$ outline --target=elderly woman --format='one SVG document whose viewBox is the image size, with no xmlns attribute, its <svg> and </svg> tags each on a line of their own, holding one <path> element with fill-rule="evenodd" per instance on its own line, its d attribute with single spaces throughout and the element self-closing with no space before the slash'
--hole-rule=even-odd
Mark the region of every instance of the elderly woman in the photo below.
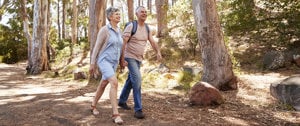
<svg viewBox="0 0 300 126">
<path fill-rule="evenodd" d="M 118 124 L 122 124 L 124 122 L 123 121 L 118 111 L 117 104 L 117 99 L 118 81 L 116 77 L 116 71 L 122 51 L 122 47 L 123 43 L 121 32 L 117 25 L 120 21 L 120 13 L 119 9 L 118 9 L 111 7 L 106 10 L 106 15 L 109 22 L 106 26 L 102 27 L 98 33 L 97 38 L 91 57 L 90 71 L 90 75 L 94 75 L 98 69 L 98 67 L 102 74 L 102 78 L 99 85 L 98 85 L 96 93 L 91 106 L 91 111 L 94 115 L 98 115 L 100 113 L 99 112 L 96 108 L 97 103 L 102 95 L 109 82 L 111 85 L 109 96 L 110 98 L 113 112 L 112 117 L 113 121 Z"/>
</svg>

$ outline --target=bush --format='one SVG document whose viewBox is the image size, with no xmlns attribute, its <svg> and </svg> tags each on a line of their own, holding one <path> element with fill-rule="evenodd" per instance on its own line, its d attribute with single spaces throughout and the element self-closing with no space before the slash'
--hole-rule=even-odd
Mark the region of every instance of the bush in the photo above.
<svg viewBox="0 0 300 126">
<path fill-rule="evenodd" d="M 298 1 L 290 0 L 264 0 L 260 1 L 246 0 L 234 0 L 232 1 L 225 1 L 221 2 L 223 8 L 221 9 L 222 25 L 224 26 L 226 35 L 233 36 L 237 39 L 244 39 L 242 41 L 248 43 L 254 43 L 265 46 L 271 48 L 286 48 L 289 44 L 299 40 L 300 38 L 300 19 L 298 15 L 300 14 L 300 5 Z"/>
<path fill-rule="evenodd" d="M 7 53 L 3 58 L 3 62 L 9 64 L 13 64 L 17 62 L 18 60 L 17 55 L 16 57 L 16 53 L 13 53 L 16 51 L 9 53 Z"/>
</svg>

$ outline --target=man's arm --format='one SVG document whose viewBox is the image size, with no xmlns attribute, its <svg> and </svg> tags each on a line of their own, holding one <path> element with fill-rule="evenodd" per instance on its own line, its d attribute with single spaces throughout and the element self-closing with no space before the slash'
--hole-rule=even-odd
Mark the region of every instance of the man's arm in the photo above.
<svg viewBox="0 0 300 126">
<path fill-rule="evenodd" d="M 125 66 L 127 66 L 127 63 L 126 63 L 124 55 L 126 46 L 130 36 L 126 35 L 126 33 L 124 33 L 123 36 L 123 43 L 121 53 L 120 60 L 120 64 L 122 70 L 123 68 L 124 70 Z"/>
<path fill-rule="evenodd" d="M 151 35 L 152 31 L 149 29 L 150 30 L 148 35 L 148 39 L 152 47 L 155 51 L 157 55 L 157 60 L 160 61 L 162 60 L 162 58 L 161 54 L 160 49 L 157 44 L 153 38 L 152 33 Z"/>
<path fill-rule="evenodd" d="M 133 26 L 132 23 L 128 25 L 125 29 L 122 36 L 123 40 L 123 44 L 121 52 L 120 61 L 121 70 L 122 69 L 126 68 L 124 67 L 127 66 L 127 61 L 126 63 L 124 55 L 127 43 L 128 42 L 130 37 L 131 37 L 131 31 Z"/>
</svg>

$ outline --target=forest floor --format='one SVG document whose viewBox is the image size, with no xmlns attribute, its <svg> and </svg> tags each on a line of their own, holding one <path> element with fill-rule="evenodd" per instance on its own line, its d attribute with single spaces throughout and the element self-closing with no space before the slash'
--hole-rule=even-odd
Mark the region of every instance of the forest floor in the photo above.
<svg viewBox="0 0 300 126">
<path fill-rule="evenodd" d="M 188 105 L 188 96 L 174 90 L 155 88 L 143 88 L 142 92 L 144 112 L 146 116 L 145 119 L 135 119 L 133 110 L 123 110 L 119 108 L 122 117 L 125 122 L 123 125 L 141 126 L 200 126 L 228 125 L 233 126 L 251 126 L 255 125 L 260 126 L 300 126 L 300 112 L 292 110 L 289 106 L 280 104 L 269 94 L 269 85 L 273 82 L 281 80 L 289 76 L 298 73 L 290 70 L 284 70 L 279 73 L 271 72 L 268 73 L 256 72 L 239 73 L 239 77 L 238 90 L 221 92 L 225 99 L 225 103 L 219 106 L 201 107 Z M 0 64 L 0 125 L 7 126 L 17 125 L 28 126 L 44 125 L 51 126 L 73 126 L 77 125 L 84 126 L 96 126 L 115 125 L 110 118 L 112 112 L 108 94 L 109 89 L 106 90 L 97 107 L 100 112 L 99 116 L 93 116 L 89 110 L 92 98 L 96 89 L 96 85 L 87 85 L 87 81 L 76 81 L 72 79 L 48 78 L 42 75 L 36 76 L 31 76 L 25 75 L 25 63 L 12 64 L 14 65 Z M 131 95 L 128 104 L 132 107 L 134 102 Z M 123 85 L 120 84 L 118 95 Z"/>
</svg>

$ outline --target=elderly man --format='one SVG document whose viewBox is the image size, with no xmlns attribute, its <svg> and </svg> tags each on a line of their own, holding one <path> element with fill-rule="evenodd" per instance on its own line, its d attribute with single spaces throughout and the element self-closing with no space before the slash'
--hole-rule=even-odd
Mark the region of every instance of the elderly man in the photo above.
<svg viewBox="0 0 300 126">
<path fill-rule="evenodd" d="M 136 10 L 137 22 L 136 20 L 135 25 L 134 22 L 130 23 L 125 29 L 123 35 L 123 45 L 122 50 L 125 51 L 121 57 L 120 63 L 122 68 L 124 68 L 128 62 L 128 66 L 127 66 L 129 70 L 128 77 L 121 93 L 118 105 L 122 108 L 127 110 L 131 109 L 131 108 L 127 106 L 127 102 L 131 89 L 133 89 L 134 106 L 134 110 L 135 112 L 134 117 L 138 118 L 139 119 L 143 119 L 145 116 L 142 110 L 141 87 L 141 82 L 142 80 L 141 75 L 140 68 L 143 58 L 143 56 L 144 52 L 148 39 L 152 47 L 156 52 L 158 61 L 159 60 L 163 59 L 162 58 L 160 51 L 158 47 L 151 34 L 151 32 L 147 25 L 145 23 L 147 17 L 147 13 L 146 9 L 142 6 L 138 6 Z M 136 28 L 136 32 L 132 36 L 131 32 L 134 27 Z"/>
</svg>

